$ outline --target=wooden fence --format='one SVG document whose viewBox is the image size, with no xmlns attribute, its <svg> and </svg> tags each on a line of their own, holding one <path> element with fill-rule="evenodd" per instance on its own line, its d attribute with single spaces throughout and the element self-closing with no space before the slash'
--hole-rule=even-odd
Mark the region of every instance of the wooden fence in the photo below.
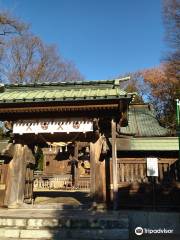
<svg viewBox="0 0 180 240">
<path fill-rule="evenodd" d="M 158 160 L 158 177 L 147 177 L 147 165 L 145 160 L 140 158 L 124 158 L 122 159 L 118 159 L 117 168 L 118 166 L 118 204 L 119 208 L 125 207 L 126 208 L 141 208 L 145 209 L 150 207 L 160 209 L 164 208 L 167 209 L 173 209 L 180 210 L 180 184 L 178 180 L 177 173 L 177 159 L 162 159 Z"/>
<path fill-rule="evenodd" d="M 131 183 L 135 182 L 144 183 L 148 183 L 150 179 L 147 175 L 147 168 L 146 161 L 143 159 L 131 159 L 128 158 L 124 159 L 118 159 L 118 167 L 117 165 L 118 171 L 118 182 L 120 185 L 124 183 Z M 177 181 L 177 169 L 175 165 L 177 160 L 173 159 L 163 159 L 158 161 L 159 173 L 157 179 L 156 177 L 156 182 L 168 181 L 172 178 Z"/>
</svg>

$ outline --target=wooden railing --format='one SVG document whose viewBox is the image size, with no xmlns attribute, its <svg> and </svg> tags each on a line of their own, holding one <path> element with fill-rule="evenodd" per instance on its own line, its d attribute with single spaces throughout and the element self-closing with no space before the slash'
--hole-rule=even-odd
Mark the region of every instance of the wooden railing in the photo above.
<svg viewBox="0 0 180 240">
<path fill-rule="evenodd" d="M 119 208 L 147 208 L 159 209 L 163 208 L 168 209 L 180 209 L 179 199 L 180 189 L 180 184 L 177 175 L 177 159 L 162 159 L 158 160 L 158 177 L 147 177 L 147 164 L 145 159 L 139 158 L 127 158 L 121 159 L 119 158 L 117 162 L 118 172 L 118 204 Z"/>
<path fill-rule="evenodd" d="M 90 181 L 89 177 L 88 179 L 79 178 L 75 186 L 73 186 L 72 181 L 72 175 L 59 175 L 57 176 L 36 176 L 34 180 L 34 190 L 71 190 L 75 189 L 80 190 L 89 190 L 90 188 Z"/>
<path fill-rule="evenodd" d="M 78 179 L 76 188 L 82 190 L 89 190 L 90 188 L 90 178 L 86 177 L 88 178 L 85 177 L 84 178 L 80 178 Z"/>
<path fill-rule="evenodd" d="M 143 159 L 118 159 L 118 167 L 117 165 L 118 171 L 118 182 L 119 184 L 124 183 L 131 183 L 136 181 L 140 183 L 147 183 L 149 182 L 149 178 L 147 176 L 147 172 L 146 161 Z M 158 161 L 159 172 L 157 180 L 158 182 L 162 182 L 164 180 L 168 180 L 168 178 L 172 178 L 173 177 L 176 181 L 177 177 L 177 171 L 175 166 L 174 165 L 176 164 L 176 160 L 172 159 L 164 159 Z"/>
</svg>

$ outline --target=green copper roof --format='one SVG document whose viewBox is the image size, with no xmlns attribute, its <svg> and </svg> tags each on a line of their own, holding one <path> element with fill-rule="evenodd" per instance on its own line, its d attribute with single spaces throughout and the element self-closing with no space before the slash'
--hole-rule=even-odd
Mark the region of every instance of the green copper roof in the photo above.
<svg viewBox="0 0 180 240">
<path fill-rule="evenodd" d="M 23 84 L 5 85 L 3 89 L 1 86 L 0 97 L 0 103 L 9 103 L 33 102 L 56 101 L 65 101 L 80 100 L 107 99 L 115 99 L 125 97 L 131 98 L 131 95 L 129 95 L 124 91 L 119 88 L 119 81 L 115 80 L 110 80 L 108 81 L 92 81 L 74 82 L 70 82 L 62 83 L 64 82 L 54 83 L 30 84 Z"/>
<path fill-rule="evenodd" d="M 128 126 L 126 127 L 120 127 L 122 128 L 120 130 L 121 134 L 130 135 L 141 137 L 161 136 L 165 136 L 169 135 L 169 131 L 165 128 L 161 126 L 160 125 L 156 118 L 156 116 L 155 112 L 151 106 L 147 104 L 140 104 L 138 105 L 130 105 L 128 115 Z"/>
</svg>

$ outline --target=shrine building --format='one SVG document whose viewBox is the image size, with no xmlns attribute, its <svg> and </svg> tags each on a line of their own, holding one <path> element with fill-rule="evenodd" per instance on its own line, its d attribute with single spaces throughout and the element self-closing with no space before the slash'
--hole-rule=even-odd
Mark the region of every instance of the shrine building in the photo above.
<svg viewBox="0 0 180 240">
<path fill-rule="evenodd" d="M 151 179 L 147 172 L 147 159 L 158 164 L 158 176 L 156 176 L 156 185 L 160 187 L 170 179 L 177 182 L 177 169 L 178 143 L 177 138 L 169 137 L 169 131 L 159 125 L 152 106 L 147 104 L 133 104 L 134 93 L 128 93 L 120 88 L 120 83 L 126 79 L 114 79 L 116 80 L 71 82 L 0 85 L 0 119 L 11 136 L 8 142 L 4 140 L 0 142 L 0 191 L 1 195 L 0 206 L 13 206 L 17 207 L 33 201 L 35 192 L 41 190 L 73 191 L 89 192 L 89 198 L 92 203 L 103 203 L 116 209 L 120 206 L 127 203 L 132 204 L 126 199 L 131 199 L 134 191 L 138 197 L 134 200 L 138 203 L 140 198 L 148 199 L 148 194 L 144 194 L 151 186 Z M 37 154 L 40 150 L 42 156 L 41 169 L 38 170 Z M 143 194 L 140 193 L 143 188 Z"/>
</svg>

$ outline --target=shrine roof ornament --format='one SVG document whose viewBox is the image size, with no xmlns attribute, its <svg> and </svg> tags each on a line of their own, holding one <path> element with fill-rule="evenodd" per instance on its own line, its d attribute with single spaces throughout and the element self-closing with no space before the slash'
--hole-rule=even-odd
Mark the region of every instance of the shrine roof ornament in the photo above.
<svg viewBox="0 0 180 240">
<path fill-rule="evenodd" d="M 120 82 L 128 80 L 130 78 L 123 78 L 121 79 L 110 80 L 92 81 L 87 81 L 65 82 L 40 83 L 32 84 L 15 84 L 5 85 L 1 87 L 0 96 L 0 104 L 17 103 L 56 102 L 76 101 L 87 100 L 96 100 L 111 99 L 132 98 L 133 94 L 129 94 L 120 88 Z"/>
</svg>

